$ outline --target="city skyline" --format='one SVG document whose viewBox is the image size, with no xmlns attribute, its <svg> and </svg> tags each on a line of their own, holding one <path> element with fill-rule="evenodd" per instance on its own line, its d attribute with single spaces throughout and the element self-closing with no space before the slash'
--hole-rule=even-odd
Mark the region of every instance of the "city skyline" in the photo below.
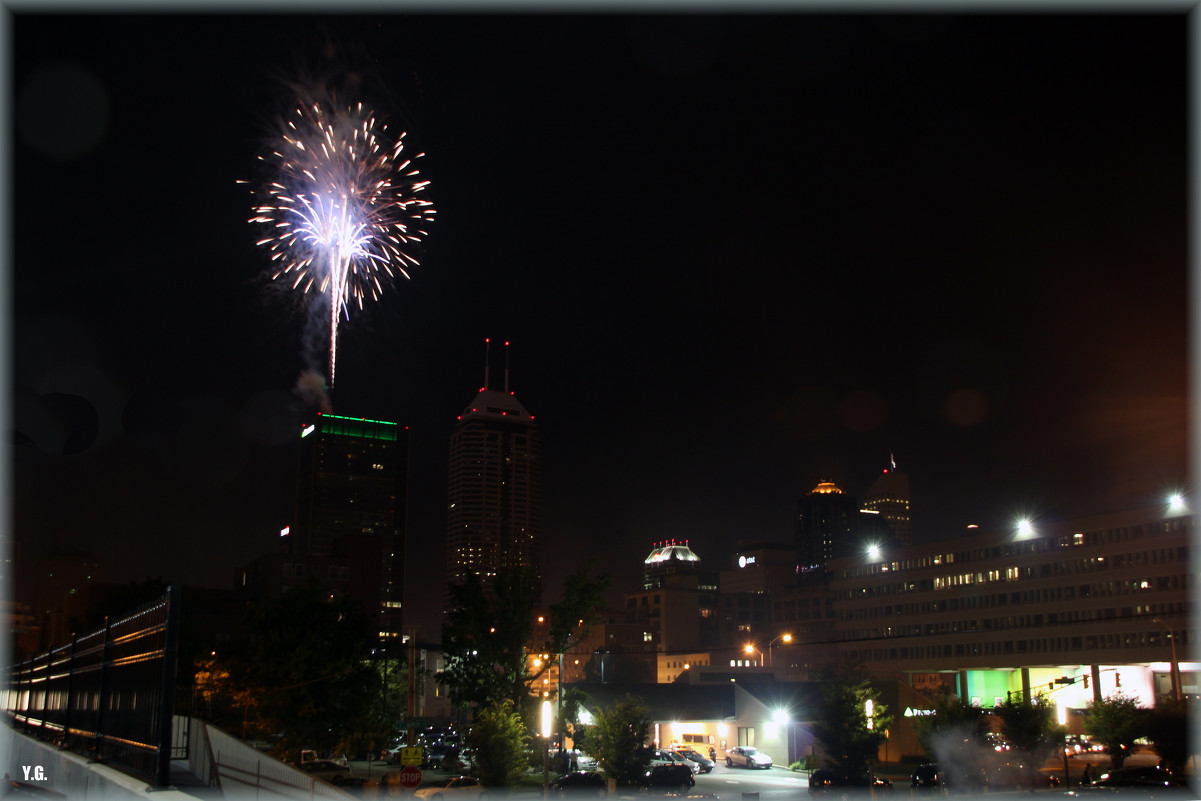
<svg viewBox="0 0 1201 801">
<path fill-rule="evenodd" d="M 117 578 L 161 577 L 219 587 L 275 540 L 291 509 L 305 329 L 294 297 L 270 282 L 243 186 L 288 97 L 286 81 L 317 75 L 344 80 L 409 136 L 438 209 L 417 268 L 341 329 L 333 412 L 409 426 L 409 573 L 438 597 L 445 523 L 449 438 L 456 415 L 477 391 L 485 337 L 512 341 L 512 390 L 537 416 L 544 449 L 548 588 L 584 552 L 620 581 L 634 573 L 654 542 L 685 539 L 710 564 L 740 540 L 789 541 L 798 499 L 824 479 L 859 495 L 893 456 L 910 479 L 915 542 L 1018 516 L 1069 516 L 1142 503 L 1183 483 L 1187 472 L 1186 25 L 1184 16 L 793 16 L 42 17 L 14 17 L 14 398 L 13 521 L 25 556 L 49 545 L 88 545 L 120 555 Z"/>
</svg>

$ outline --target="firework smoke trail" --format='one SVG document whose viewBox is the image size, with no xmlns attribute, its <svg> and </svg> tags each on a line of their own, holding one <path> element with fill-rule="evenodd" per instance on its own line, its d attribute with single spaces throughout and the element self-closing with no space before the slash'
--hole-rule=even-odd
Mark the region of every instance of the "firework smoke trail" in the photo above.
<svg viewBox="0 0 1201 801">
<path fill-rule="evenodd" d="M 436 214 L 431 203 L 420 198 L 429 181 L 419 180 L 411 159 L 402 159 L 404 133 L 388 146 L 385 127 L 361 104 L 341 110 L 311 100 L 298 106 L 288 120 L 271 156 L 259 157 L 274 164 L 279 177 L 259 189 L 250 223 L 265 226 L 265 236 L 256 243 L 270 249 L 272 261 L 278 263 L 272 279 L 284 279 L 307 294 L 314 286 L 329 298 L 329 384 L 334 385 L 339 321 L 348 317 L 352 303 L 362 309 L 365 299 L 378 300 L 385 284 L 419 263 L 410 252 L 427 233 L 423 228 Z"/>
</svg>

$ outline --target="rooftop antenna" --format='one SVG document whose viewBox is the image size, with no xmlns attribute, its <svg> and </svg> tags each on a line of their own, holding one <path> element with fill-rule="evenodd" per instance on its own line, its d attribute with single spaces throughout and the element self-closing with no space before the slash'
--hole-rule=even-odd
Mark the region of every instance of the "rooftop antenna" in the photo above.
<svg viewBox="0 0 1201 801">
<path fill-rule="evenodd" d="M 490 338 L 485 338 L 486 349 L 485 350 L 485 368 L 483 389 L 487 391 L 489 384 L 489 365 L 490 343 Z"/>
<path fill-rule="evenodd" d="M 509 385 L 509 341 L 505 341 L 505 362 L 504 385 L 504 392 L 506 395 L 510 394 Z"/>
</svg>

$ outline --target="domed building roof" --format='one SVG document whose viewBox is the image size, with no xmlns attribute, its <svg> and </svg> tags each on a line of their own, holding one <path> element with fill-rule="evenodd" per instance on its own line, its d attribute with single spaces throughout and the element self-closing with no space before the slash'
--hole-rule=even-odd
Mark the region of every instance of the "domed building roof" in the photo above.
<svg viewBox="0 0 1201 801">
<path fill-rule="evenodd" d="M 700 562 L 700 557 L 695 554 L 686 543 L 677 543 L 673 541 L 656 547 L 644 561 L 645 565 L 653 565 L 660 564 L 674 560 L 692 563 Z"/>
<path fill-rule="evenodd" d="M 818 484 L 816 488 L 811 491 L 810 494 L 846 494 L 832 482 L 824 481 Z"/>
</svg>

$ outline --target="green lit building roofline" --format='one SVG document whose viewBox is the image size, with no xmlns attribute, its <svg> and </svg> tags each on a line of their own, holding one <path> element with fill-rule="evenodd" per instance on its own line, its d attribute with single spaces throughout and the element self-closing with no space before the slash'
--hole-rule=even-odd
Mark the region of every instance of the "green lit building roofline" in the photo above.
<svg viewBox="0 0 1201 801">
<path fill-rule="evenodd" d="M 399 424 L 395 422 L 376 420 L 358 417 L 351 417 L 326 413 L 319 413 L 320 417 L 371 423 L 383 425 L 397 426 Z"/>
</svg>

